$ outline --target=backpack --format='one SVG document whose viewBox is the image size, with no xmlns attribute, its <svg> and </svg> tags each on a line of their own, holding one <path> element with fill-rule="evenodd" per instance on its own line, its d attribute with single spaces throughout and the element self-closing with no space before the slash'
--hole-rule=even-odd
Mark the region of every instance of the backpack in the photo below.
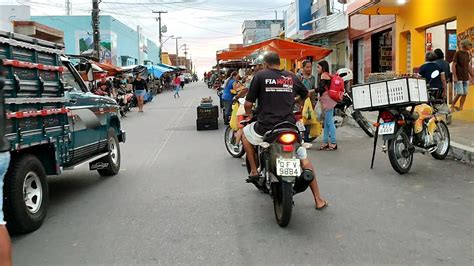
<svg viewBox="0 0 474 266">
<path fill-rule="evenodd" d="M 331 78 L 331 82 L 328 93 L 330 98 L 337 102 L 341 102 L 343 99 L 345 90 L 344 81 L 339 75 L 331 75 L 327 73 Z"/>
</svg>

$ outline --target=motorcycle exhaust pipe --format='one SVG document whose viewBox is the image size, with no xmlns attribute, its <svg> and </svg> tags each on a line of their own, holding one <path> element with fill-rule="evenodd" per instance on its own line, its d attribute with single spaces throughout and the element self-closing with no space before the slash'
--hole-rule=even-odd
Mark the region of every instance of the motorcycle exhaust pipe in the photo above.
<svg viewBox="0 0 474 266">
<path fill-rule="evenodd" d="M 294 188 L 295 193 L 299 193 L 305 191 L 313 180 L 315 176 L 313 171 L 310 169 L 305 169 L 301 172 L 303 173 L 297 178 L 295 183 Z"/>
</svg>

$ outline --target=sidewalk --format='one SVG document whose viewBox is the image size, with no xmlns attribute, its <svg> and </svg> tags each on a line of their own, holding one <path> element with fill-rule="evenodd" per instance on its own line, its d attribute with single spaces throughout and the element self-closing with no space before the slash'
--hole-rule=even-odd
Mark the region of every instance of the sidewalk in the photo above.
<svg viewBox="0 0 474 266">
<path fill-rule="evenodd" d="M 451 137 L 451 150 L 449 156 L 454 159 L 462 162 L 467 164 L 474 165 L 474 123 L 460 120 L 454 119 L 451 125 L 449 125 L 449 129 Z"/>
</svg>

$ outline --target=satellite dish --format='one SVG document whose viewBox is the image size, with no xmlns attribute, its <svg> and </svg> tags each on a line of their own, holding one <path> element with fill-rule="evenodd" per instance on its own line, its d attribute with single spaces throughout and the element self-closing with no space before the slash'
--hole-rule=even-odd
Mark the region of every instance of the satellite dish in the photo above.
<svg viewBox="0 0 474 266">
<path fill-rule="evenodd" d="M 165 24 L 164 27 L 163 25 L 161 29 L 162 33 L 166 33 L 167 31 L 167 27 Z"/>
</svg>

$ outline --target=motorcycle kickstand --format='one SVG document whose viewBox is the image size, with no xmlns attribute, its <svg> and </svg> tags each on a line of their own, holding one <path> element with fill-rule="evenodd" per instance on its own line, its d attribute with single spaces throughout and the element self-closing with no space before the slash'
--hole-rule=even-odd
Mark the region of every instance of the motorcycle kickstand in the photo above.
<svg viewBox="0 0 474 266">
<path fill-rule="evenodd" d="M 374 137 L 374 141 L 372 157 L 371 162 L 371 169 L 373 169 L 374 165 L 375 158 L 377 145 L 379 132 L 379 126 L 377 126 L 376 129 Z M 377 120 L 377 124 L 379 123 L 380 119 L 380 111 Z"/>
</svg>

